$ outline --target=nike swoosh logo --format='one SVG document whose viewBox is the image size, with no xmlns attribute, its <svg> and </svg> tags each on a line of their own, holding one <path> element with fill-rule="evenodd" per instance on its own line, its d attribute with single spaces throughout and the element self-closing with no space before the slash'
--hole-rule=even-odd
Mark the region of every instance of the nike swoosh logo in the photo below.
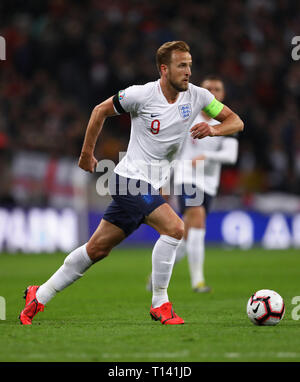
<svg viewBox="0 0 300 382">
<path fill-rule="evenodd" d="M 152 316 L 156 318 L 154 319 L 161 321 L 162 320 L 162 316 L 160 313 L 160 316 L 158 316 L 153 312 L 151 312 Z"/>
<path fill-rule="evenodd" d="M 260 303 L 256 306 L 256 308 L 251 310 L 253 310 L 253 314 L 254 312 L 256 314 L 260 305 Z"/>
<path fill-rule="evenodd" d="M 159 114 L 151 114 L 151 118 L 153 118 L 159 116 Z"/>
</svg>

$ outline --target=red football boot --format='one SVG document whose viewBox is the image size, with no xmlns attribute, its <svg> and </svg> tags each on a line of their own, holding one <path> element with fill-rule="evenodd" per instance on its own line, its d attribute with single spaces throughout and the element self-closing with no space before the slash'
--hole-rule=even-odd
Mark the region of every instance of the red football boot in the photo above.
<svg viewBox="0 0 300 382">
<path fill-rule="evenodd" d="M 25 307 L 22 311 L 19 317 L 20 321 L 21 324 L 26 325 L 30 325 L 32 324 L 32 320 L 37 313 L 43 311 L 44 311 L 44 305 L 38 302 L 36 298 L 36 291 L 38 290 L 39 286 L 29 286 L 26 290 L 24 295 L 25 301 Z"/>
<path fill-rule="evenodd" d="M 167 325 L 171 325 L 184 324 L 184 320 L 181 318 L 175 313 L 171 302 L 167 302 L 156 308 L 152 308 L 152 305 L 150 311 L 150 315 L 153 320 L 160 321 L 162 324 Z"/>
</svg>

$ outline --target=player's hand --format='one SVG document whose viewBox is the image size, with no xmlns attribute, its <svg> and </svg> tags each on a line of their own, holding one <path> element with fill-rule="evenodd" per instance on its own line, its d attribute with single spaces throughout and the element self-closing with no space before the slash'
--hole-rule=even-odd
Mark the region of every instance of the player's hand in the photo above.
<svg viewBox="0 0 300 382">
<path fill-rule="evenodd" d="M 89 154 L 85 152 L 81 152 L 80 158 L 79 159 L 78 166 L 82 169 L 91 173 L 93 173 L 94 172 L 98 162 L 96 158 L 95 158 L 93 154 Z"/>
<path fill-rule="evenodd" d="M 205 122 L 201 122 L 193 126 L 190 130 L 192 138 L 197 139 L 195 138 L 200 139 L 209 136 L 214 136 L 214 129 L 212 126 Z"/>
</svg>

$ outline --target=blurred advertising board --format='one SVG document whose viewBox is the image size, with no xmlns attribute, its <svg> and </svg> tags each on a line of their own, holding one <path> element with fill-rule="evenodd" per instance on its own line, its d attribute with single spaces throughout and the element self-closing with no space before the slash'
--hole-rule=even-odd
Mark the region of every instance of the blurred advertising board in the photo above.
<svg viewBox="0 0 300 382">
<path fill-rule="evenodd" d="M 68 252 L 74 249 L 78 244 L 78 220 L 77 215 L 73 210 L 68 208 L 60 210 L 52 208 L 31 208 L 27 210 L 21 208 L 5 209 L 0 207 L 0 248 L 1 252 L 8 252 L 39 253 L 46 252 L 51 253 L 55 251 L 59 251 Z"/>
<path fill-rule="evenodd" d="M 81 244 L 80 233 L 82 225 L 79 215 L 74 209 L 68 208 L 60 209 L 50 208 L 35 208 L 25 209 L 18 207 L 12 209 L 0 208 L 0 251 L 14 253 L 18 252 L 27 253 L 51 253 L 55 251 L 69 252 Z M 254 246 L 258 246 L 268 249 L 300 248 L 300 214 L 291 215 L 280 213 L 264 214 L 251 211 L 234 210 L 229 212 L 211 212 L 207 219 L 206 243 L 210 244 L 241 248 L 247 250 Z M 125 239 L 121 246 L 152 246 L 158 236 L 157 232 L 143 223 L 132 235 Z M 88 215 L 87 225 L 90 236 L 94 231 L 102 218 L 102 213 L 90 211 Z"/>
<path fill-rule="evenodd" d="M 253 246 L 260 246 L 270 249 L 282 249 L 292 247 L 300 248 L 300 213 L 296 214 L 272 213 L 264 214 L 260 212 L 233 210 L 235 211 L 217 212 L 212 212 L 208 215 L 207 219 L 206 240 L 207 244 L 224 245 L 230 247 L 235 247 L 247 249 Z M 139 229 L 130 236 L 124 240 L 124 244 L 137 245 L 151 245 L 158 237 L 157 232 L 149 226 L 142 224 Z M 89 217 L 89 221 L 90 235 L 95 230 L 100 221 L 101 215 L 97 213 L 90 212 Z"/>
</svg>

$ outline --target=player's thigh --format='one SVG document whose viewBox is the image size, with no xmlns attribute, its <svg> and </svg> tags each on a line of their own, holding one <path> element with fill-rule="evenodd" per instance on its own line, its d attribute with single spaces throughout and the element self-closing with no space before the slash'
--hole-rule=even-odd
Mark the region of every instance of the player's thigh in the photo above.
<svg viewBox="0 0 300 382">
<path fill-rule="evenodd" d="M 124 240 L 126 236 L 123 230 L 115 225 L 103 219 L 102 219 L 99 225 L 90 239 L 87 244 L 87 251 L 90 257 L 93 261 L 97 261 L 107 256 L 111 250 L 123 240 Z"/>
<path fill-rule="evenodd" d="M 170 206 L 169 204 L 165 203 L 158 207 L 148 215 L 145 219 L 145 223 L 154 228 L 161 235 L 167 235 L 173 237 L 177 239 L 181 239 L 183 235 L 184 231 L 184 224 L 182 220 Z"/>
<path fill-rule="evenodd" d="M 194 227 L 192 228 L 201 228 L 205 229 L 206 223 L 206 211 L 204 207 L 202 206 L 195 206 L 197 207 L 192 207 L 186 208 L 184 215 L 184 221 L 186 228 L 187 229 Z"/>
</svg>

